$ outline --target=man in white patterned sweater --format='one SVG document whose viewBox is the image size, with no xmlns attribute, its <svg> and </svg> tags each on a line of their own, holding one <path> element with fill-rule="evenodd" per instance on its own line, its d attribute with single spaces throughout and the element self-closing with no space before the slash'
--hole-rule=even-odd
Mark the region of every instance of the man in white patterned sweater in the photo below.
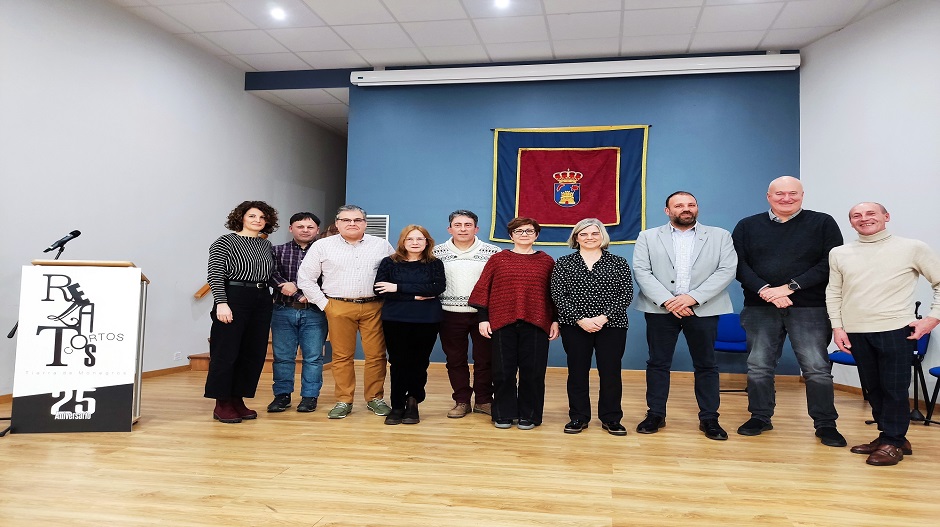
<svg viewBox="0 0 940 527">
<path fill-rule="evenodd" d="M 832 249 L 829 256 L 830 277 L 826 291 L 826 303 L 833 330 L 833 339 L 839 349 L 854 356 L 862 385 L 866 388 L 874 419 L 881 433 L 874 441 L 851 448 L 852 453 L 869 455 L 866 461 L 869 465 L 884 466 L 896 465 L 904 456 L 912 453 L 911 445 L 906 436 L 910 422 L 909 393 L 912 354 L 919 338 L 933 330 L 940 322 L 940 257 L 921 241 L 893 236 L 885 227 L 891 216 L 881 204 L 869 202 L 856 205 L 849 211 L 849 222 L 859 235 L 858 240 Z M 913 311 L 914 290 L 920 276 L 924 276 L 933 288 L 934 293 L 929 315 L 916 320 Z"/>
<path fill-rule="evenodd" d="M 450 418 L 462 418 L 472 411 L 490 415 L 493 395 L 491 371 L 491 343 L 480 335 L 476 310 L 468 305 L 468 299 L 488 259 L 501 250 L 497 246 L 480 241 L 476 235 L 479 231 L 477 215 L 467 210 L 457 210 L 450 214 L 448 231 L 453 237 L 434 248 L 433 255 L 444 263 L 447 288 L 440 297 L 443 308 L 443 319 L 440 326 L 440 340 L 445 355 L 449 379 L 452 386 L 455 405 L 446 415 Z M 468 359 L 470 355 L 468 338 L 472 341 L 473 375 L 472 387 Z M 471 397 L 475 393 L 475 403 L 471 408 Z"/>
</svg>

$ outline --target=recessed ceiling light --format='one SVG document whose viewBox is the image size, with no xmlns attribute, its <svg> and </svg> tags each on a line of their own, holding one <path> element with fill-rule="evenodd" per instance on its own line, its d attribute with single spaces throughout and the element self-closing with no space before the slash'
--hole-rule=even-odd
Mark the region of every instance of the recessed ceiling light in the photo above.
<svg viewBox="0 0 940 527">
<path fill-rule="evenodd" d="M 284 20 L 286 17 L 286 13 L 283 9 L 279 7 L 275 7 L 270 10 L 271 17 L 277 20 Z"/>
<path fill-rule="evenodd" d="M 510 4 L 510 0 L 495 0 L 494 3 L 496 8 L 503 9 L 508 8 Z"/>
</svg>

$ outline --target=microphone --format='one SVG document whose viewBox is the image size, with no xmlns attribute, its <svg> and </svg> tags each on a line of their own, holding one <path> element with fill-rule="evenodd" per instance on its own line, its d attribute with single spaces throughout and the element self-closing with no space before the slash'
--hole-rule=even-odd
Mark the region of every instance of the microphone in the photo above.
<svg viewBox="0 0 940 527">
<path fill-rule="evenodd" d="M 42 252 L 49 252 L 59 248 L 63 246 L 72 239 L 77 237 L 81 235 L 81 232 L 78 230 L 72 230 L 69 234 L 58 240 L 51 245 L 46 249 Z"/>
</svg>

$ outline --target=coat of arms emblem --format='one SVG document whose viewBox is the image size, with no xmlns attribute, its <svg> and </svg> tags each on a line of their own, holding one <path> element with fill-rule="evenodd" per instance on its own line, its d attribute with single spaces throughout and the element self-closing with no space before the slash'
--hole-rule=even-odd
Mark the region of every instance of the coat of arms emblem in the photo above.
<svg viewBox="0 0 940 527">
<path fill-rule="evenodd" d="M 580 200 L 581 189 L 581 185 L 580 181 L 583 177 L 583 173 L 569 169 L 554 173 L 553 178 L 557 181 L 554 185 L 554 199 L 557 204 L 562 207 L 572 207 L 578 204 Z"/>
</svg>

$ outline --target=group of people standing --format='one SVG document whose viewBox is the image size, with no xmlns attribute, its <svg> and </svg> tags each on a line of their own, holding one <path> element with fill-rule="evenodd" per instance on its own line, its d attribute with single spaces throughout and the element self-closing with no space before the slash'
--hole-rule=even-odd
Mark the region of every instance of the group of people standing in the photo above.
<svg viewBox="0 0 940 527">
<path fill-rule="evenodd" d="M 692 360 L 700 430 L 711 440 L 729 438 L 718 422 L 719 389 L 714 347 L 720 315 L 734 311 L 727 288 L 736 277 L 745 291 L 741 323 L 747 334 L 749 418 L 736 432 L 751 437 L 773 429 L 775 371 L 788 336 L 805 381 L 808 411 L 822 444 L 839 447 L 848 444 L 836 427 L 833 382 L 826 350 L 832 336 L 841 350 L 856 352 L 860 375 L 881 433 L 873 442 L 851 448 L 874 465 L 894 465 L 912 451 L 907 438 L 907 388 L 910 383 L 910 343 L 940 324 L 940 259 L 922 243 L 891 236 L 884 228 L 890 216 L 880 203 L 860 203 L 848 215 L 860 241 L 846 245 L 832 216 L 802 208 L 803 188 L 798 179 L 786 176 L 772 180 L 766 196 L 771 210 L 742 219 L 732 232 L 698 222 L 698 202 L 690 192 L 676 191 L 664 201 L 668 224 L 639 233 L 632 263 L 607 251 L 610 239 L 603 222 L 589 217 L 574 225 L 567 244 L 575 251 L 556 260 L 534 247 L 542 226 L 533 218 L 516 217 L 506 226 L 514 246 L 506 251 L 478 239 L 478 216 L 463 209 L 449 215 L 449 240 L 438 245 L 425 227 L 410 224 L 402 230 L 396 247 L 365 232 L 366 212 L 353 204 L 340 207 L 334 220 L 339 235 L 315 241 L 320 220 L 310 212 L 291 216 L 292 241 L 275 247 L 259 236 L 277 228 L 277 211 L 261 201 L 247 201 L 231 212 L 226 226 L 235 233 L 222 236 L 210 247 L 209 280 L 215 301 L 205 397 L 217 399 L 213 417 L 228 424 L 258 417 L 243 401 L 254 396 L 264 359 L 268 326 L 273 332 L 275 397 L 268 412 L 290 408 L 297 346 L 303 354 L 300 412 L 315 411 L 322 383 L 322 347 L 329 327 L 336 402 L 328 418 L 343 419 L 352 411 L 356 386 L 353 361 L 358 333 L 365 358 L 363 390 L 367 408 L 390 425 L 419 423 L 418 405 L 424 401 L 430 354 L 439 335 L 455 402 L 447 418 L 461 418 L 473 412 L 489 415 L 495 427 L 529 430 L 542 424 L 549 341 L 561 337 L 568 362 L 569 435 L 588 429 L 592 416 L 588 382 L 593 359 L 601 381 L 596 413 L 604 430 L 613 435 L 627 435 L 623 425 L 621 369 L 628 327 L 627 309 L 634 300 L 634 278 L 639 289 L 634 306 L 644 314 L 649 355 L 646 373 L 648 410 L 635 431 L 650 435 L 665 427 L 671 365 L 679 333 L 684 333 Z M 921 274 L 930 281 L 935 293 L 930 315 L 916 321 L 910 311 L 914 287 Z M 383 400 L 387 363 L 391 371 L 391 406 Z M 273 303 L 267 286 L 275 287 Z"/>
</svg>

